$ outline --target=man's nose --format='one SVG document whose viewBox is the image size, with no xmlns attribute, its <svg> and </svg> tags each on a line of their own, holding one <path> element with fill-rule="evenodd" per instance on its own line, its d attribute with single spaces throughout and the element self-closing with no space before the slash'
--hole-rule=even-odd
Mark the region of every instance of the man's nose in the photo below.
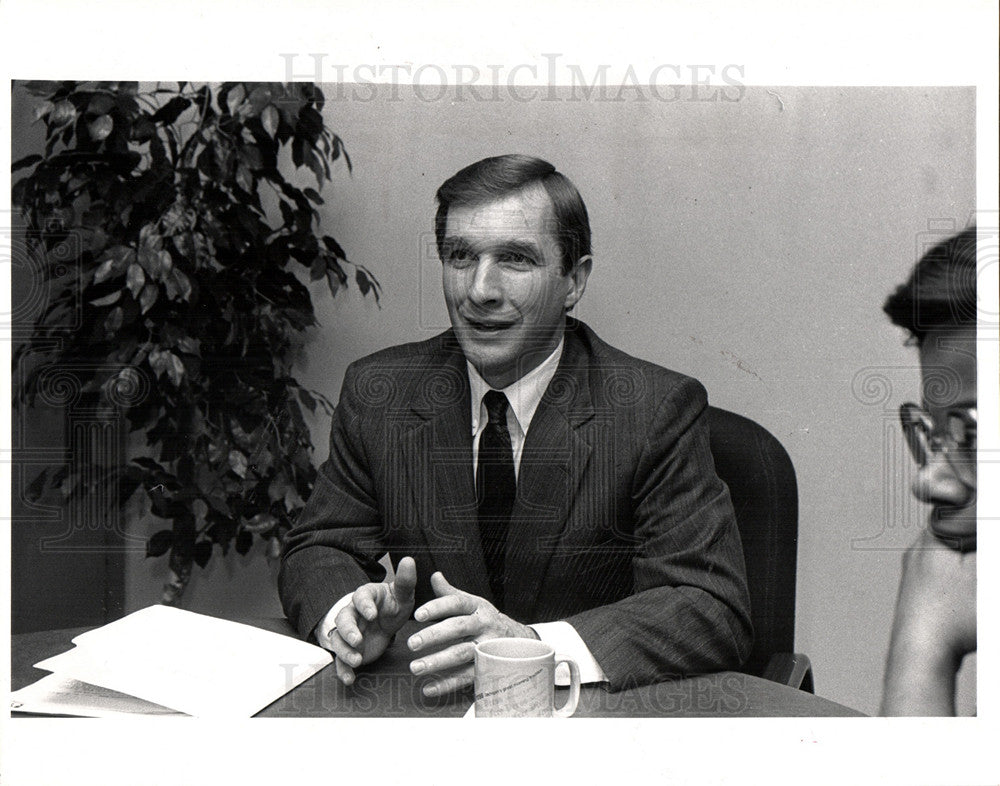
<svg viewBox="0 0 1000 786">
<path fill-rule="evenodd" d="M 486 303 L 502 300 L 502 293 L 501 272 L 494 260 L 488 256 L 484 256 L 478 261 L 473 270 L 471 282 L 469 288 L 469 298 L 477 303 Z"/>
<path fill-rule="evenodd" d="M 969 504 L 975 496 L 975 491 L 961 481 L 946 456 L 939 453 L 929 455 L 927 464 L 919 469 L 912 483 L 912 492 L 917 499 L 927 503 L 960 507 Z"/>
</svg>

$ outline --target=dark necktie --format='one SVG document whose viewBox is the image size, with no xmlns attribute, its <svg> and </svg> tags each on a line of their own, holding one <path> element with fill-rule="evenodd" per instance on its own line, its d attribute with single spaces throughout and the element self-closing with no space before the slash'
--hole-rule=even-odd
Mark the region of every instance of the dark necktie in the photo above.
<svg viewBox="0 0 1000 786">
<path fill-rule="evenodd" d="M 499 607 L 503 605 L 504 557 L 508 525 L 516 493 L 516 479 L 513 460 L 511 439 L 507 426 L 508 400 L 502 392 L 491 390 L 483 398 L 490 418 L 480 438 L 478 453 L 477 479 L 478 520 L 490 586 Z"/>
</svg>

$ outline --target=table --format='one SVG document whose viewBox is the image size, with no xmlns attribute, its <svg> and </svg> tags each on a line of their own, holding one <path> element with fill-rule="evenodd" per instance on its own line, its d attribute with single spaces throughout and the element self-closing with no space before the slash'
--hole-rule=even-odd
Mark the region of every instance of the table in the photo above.
<svg viewBox="0 0 1000 786">
<path fill-rule="evenodd" d="M 723 672 L 676 680 L 612 693 L 600 686 L 583 686 L 576 717 L 646 718 L 651 717 L 858 717 L 862 713 L 814 695 L 750 675 L 734 672 Z M 394 644 L 378 662 L 358 671 L 356 683 L 348 688 L 338 681 L 331 665 L 258 713 L 257 717 L 339 717 L 434 718 L 462 717 L 472 704 L 472 690 L 442 697 L 425 697 L 420 691 L 427 678 L 411 675 L 408 667 L 412 654 L 404 647 L 407 637 L 421 627 L 412 621 L 399 633 Z M 79 628 L 13 635 L 12 640 L 11 675 L 12 690 L 17 690 L 45 676 L 47 672 L 32 668 L 32 664 L 72 648 L 71 639 L 88 628 Z M 272 631 L 294 635 L 291 625 L 283 619 L 247 620 L 247 622 Z M 557 688 L 556 704 L 561 705 L 569 691 Z"/>
</svg>

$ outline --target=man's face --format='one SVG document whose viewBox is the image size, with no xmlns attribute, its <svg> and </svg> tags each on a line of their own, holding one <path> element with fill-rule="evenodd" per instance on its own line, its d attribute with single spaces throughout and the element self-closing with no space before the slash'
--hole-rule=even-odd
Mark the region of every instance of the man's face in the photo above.
<svg viewBox="0 0 1000 786">
<path fill-rule="evenodd" d="M 468 206 L 453 206 L 448 210 L 442 253 L 444 295 L 450 319 L 465 356 L 493 388 L 506 387 L 540 364 L 556 348 L 565 326 L 565 310 L 575 304 L 583 293 L 590 268 L 590 257 L 579 260 L 569 274 L 563 275 L 560 247 L 548 195 L 541 186 L 531 186 L 494 201 Z"/>
<path fill-rule="evenodd" d="M 948 445 L 963 412 L 975 411 L 977 403 L 976 370 L 976 327 L 936 329 L 927 333 L 921 345 L 920 354 L 924 406 L 933 421 L 935 433 Z M 920 469 L 913 483 L 913 494 L 933 506 L 929 522 L 932 531 L 944 539 L 960 538 L 967 543 L 976 539 L 976 511 L 975 456 L 954 451 L 939 450 L 931 453 L 926 465 Z"/>
</svg>

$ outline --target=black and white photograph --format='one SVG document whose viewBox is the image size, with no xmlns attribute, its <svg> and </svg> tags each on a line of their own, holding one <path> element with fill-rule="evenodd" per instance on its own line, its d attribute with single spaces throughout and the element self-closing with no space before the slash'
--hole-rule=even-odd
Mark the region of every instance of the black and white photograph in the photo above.
<svg viewBox="0 0 1000 786">
<path fill-rule="evenodd" d="M 987 742 L 997 730 L 996 626 L 989 607 L 995 562 L 998 307 L 997 98 L 995 7 L 968 1 L 939 23 L 924 4 L 904 23 L 878 2 L 857 45 L 809 47 L 806 38 L 851 28 L 818 8 L 784 19 L 781 48 L 766 23 L 740 37 L 741 12 L 720 4 L 704 20 L 730 20 L 719 42 L 702 30 L 689 42 L 662 8 L 563 17 L 565 31 L 518 19 L 509 38 L 469 41 L 502 19 L 485 13 L 467 28 L 451 18 L 418 42 L 406 37 L 418 14 L 400 11 L 347 46 L 347 29 L 264 33 L 266 13 L 226 26 L 228 3 L 208 13 L 193 40 L 245 36 L 228 56 L 223 38 L 190 62 L 159 40 L 148 63 L 133 39 L 115 57 L 74 47 L 53 61 L 8 55 L 10 183 L 1 183 L 10 407 L 3 466 L 9 504 L 10 714 L 3 721 L 3 778 L 11 783 L 147 783 L 336 778 L 437 783 L 534 771 L 592 782 L 621 780 L 960 783 L 996 780 Z M 308 26 L 349 13 L 294 3 L 280 13 Z"/>
</svg>

